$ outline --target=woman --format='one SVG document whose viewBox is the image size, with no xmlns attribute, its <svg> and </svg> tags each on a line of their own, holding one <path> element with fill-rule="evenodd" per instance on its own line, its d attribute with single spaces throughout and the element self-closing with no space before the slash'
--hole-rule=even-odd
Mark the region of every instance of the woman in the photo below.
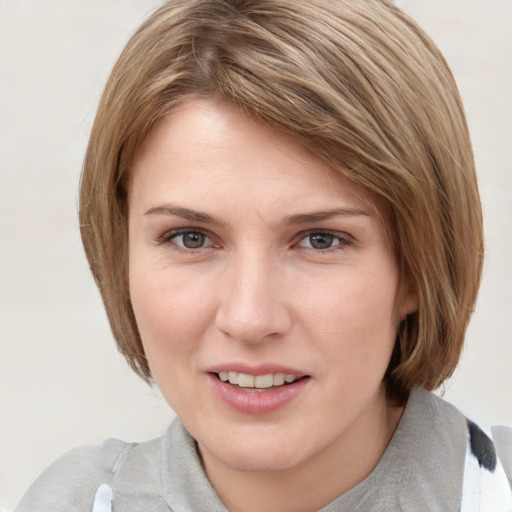
<svg viewBox="0 0 512 512">
<path fill-rule="evenodd" d="M 442 55 L 424 33 L 398 9 L 380 0 L 245 0 L 179 0 L 166 3 L 133 36 L 115 66 L 99 106 L 84 165 L 80 196 L 82 240 L 119 346 L 136 373 L 157 384 L 178 417 L 164 437 L 137 445 L 109 439 L 100 447 L 74 450 L 51 466 L 29 491 L 17 510 L 172 511 L 511 510 L 512 434 L 508 429 L 493 430 L 494 441 L 452 407 L 430 393 L 452 374 L 458 360 L 480 280 L 483 253 L 481 213 L 469 135 L 456 86 Z"/>
</svg>

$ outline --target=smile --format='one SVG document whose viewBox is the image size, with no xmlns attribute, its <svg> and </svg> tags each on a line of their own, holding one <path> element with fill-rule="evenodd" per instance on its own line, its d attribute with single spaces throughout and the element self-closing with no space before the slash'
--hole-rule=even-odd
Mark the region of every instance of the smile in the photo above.
<svg viewBox="0 0 512 512">
<path fill-rule="evenodd" d="M 215 395 L 224 403 L 238 412 L 254 415 L 269 414 L 277 411 L 305 392 L 310 386 L 311 376 L 301 373 L 286 373 L 282 372 L 270 373 L 262 373 L 255 375 L 240 372 L 223 370 L 220 368 L 208 373 L 211 388 Z M 269 372 L 269 368 L 263 371 Z"/>
<path fill-rule="evenodd" d="M 219 379 L 224 382 L 228 382 L 233 385 L 243 388 L 266 389 L 277 387 L 292 383 L 304 377 L 301 376 L 281 373 L 270 373 L 262 375 L 253 375 L 231 371 L 222 371 L 217 374 Z"/>
</svg>

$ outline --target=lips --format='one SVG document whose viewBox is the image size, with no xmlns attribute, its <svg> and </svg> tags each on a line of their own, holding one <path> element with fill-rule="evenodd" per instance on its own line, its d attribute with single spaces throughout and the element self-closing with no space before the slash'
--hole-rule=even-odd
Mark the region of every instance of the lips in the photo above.
<svg viewBox="0 0 512 512">
<path fill-rule="evenodd" d="M 232 408 L 240 412 L 254 415 L 271 413 L 279 410 L 302 393 L 308 387 L 310 376 L 300 371 L 279 366 L 269 365 L 261 366 L 256 368 L 238 364 L 232 364 L 213 368 L 208 371 L 209 381 L 216 396 L 223 402 Z"/>
</svg>

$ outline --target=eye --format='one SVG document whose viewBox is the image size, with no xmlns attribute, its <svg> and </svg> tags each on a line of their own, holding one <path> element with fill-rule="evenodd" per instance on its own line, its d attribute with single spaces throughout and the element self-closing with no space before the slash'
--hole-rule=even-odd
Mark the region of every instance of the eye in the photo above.
<svg viewBox="0 0 512 512">
<path fill-rule="evenodd" d="M 210 238 L 204 233 L 200 231 L 190 230 L 180 230 L 165 234 L 159 241 L 162 242 L 169 242 L 185 250 L 190 250 L 199 249 L 212 246 L 213 244 Z"/>
<path fill-rule="evenodd" d="M 322 251 L 332 249 L 341 246 L 340 248 L 347 247 L 350 243 L 348 236 L 343 236 L 339 234 L 331 232 L 311 232 L 301 239 L 298 245 L 301 247 Z"/>
</svg>

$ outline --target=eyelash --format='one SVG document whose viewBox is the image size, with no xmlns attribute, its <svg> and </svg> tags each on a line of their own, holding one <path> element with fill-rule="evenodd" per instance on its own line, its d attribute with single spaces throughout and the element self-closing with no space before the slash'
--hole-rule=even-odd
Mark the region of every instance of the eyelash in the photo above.
<svg viewBox="0 0 512 512">
<path fill-rule="evenodd" d="M 299 234 L 296 238 L 297 241 L 292 245 L 300 247 L 300 243 L 306 240 L 313 235 L 327 237 L 332 237 L 334 241 L 338 241 L 335 245 L 323 249 L 319 249 L 312 247 L 302 247 L 306 250 L 316 253 L 328 253 L 339 250 L 343 250 L 351 246 L 354 242 L 352 237 L 347 234 L 334 231 L 322 230 L 311 230 L 307 232 Z M 179 237 L 188 234 L 194 234 L 203 236 L 211 241 L 210 235 L 206 232 L 199 229 L 185 228 L 175 230 L 165 233 L 155 241 L 160 244 L 172 244 L 176 250 L 188 253 L 196 253 L 202 249 L 207 249 L 212 246 L 202 246 L 195 248 L 187 248 L 172 241 Z"/>
<path fill-rule="evenodd" d="M 189 248 L 176 244 L 173 240 L 181 236 L 188 234 L 195 234 L 203 236 L 207 239 L 211 239 L 211 237 L 205 232 L 199 229 L 183 228 L 182 229 L 174 230 L 166 233 L 157 239 L 156 242 L 162 245 L 165 244 L 172 244 L 175 248 L 177 250 L 188 253 L 196 253 L 200 250 L 208 247 Z"/>
<path fill-rule="evenodd" d="M 301 234 L 299 239 L 297 245 L 311 237 L 315 235 L 318 236 L 328 237 L 332 237 L 337 244 L 324 249 L 319 249 L 312 247 L 305 247 L 306 250 L 312 251 L 316 253 L 327 253 L 339 250 L 343 250 L 347 248 L 353 244 L 353 238 L 347 234 L 334 231 L 322 230 L 312 230 Z"/>
</svg>

